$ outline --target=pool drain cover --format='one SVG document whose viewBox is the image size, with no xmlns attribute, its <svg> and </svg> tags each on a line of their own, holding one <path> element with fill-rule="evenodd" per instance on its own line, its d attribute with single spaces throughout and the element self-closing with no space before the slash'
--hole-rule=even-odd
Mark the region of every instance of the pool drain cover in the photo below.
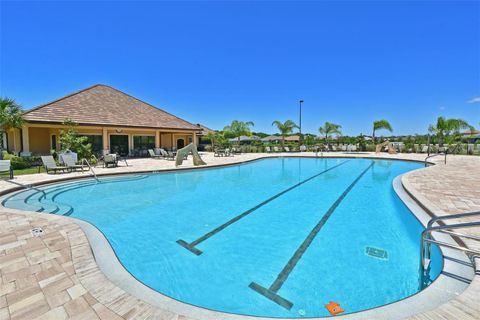
<svg viewBox="0 0 480 320">
<path fill-rule="evenodd" d="M 42 228 L 38 227 L 37 228 L 33 228 L 31 231 L 31 233 L 34 237 L 38 237 L 42 235 L 43 235 L 44 232 Z"/>
<path fill-rule="evenodd" d="M 379 259 L 384 260 L 388 260 L 388 254 L 386 250 L 378 248 L 372 247 L 366 247 L 366 249 L 365 253 L 369 256 Z"/>
</svg>

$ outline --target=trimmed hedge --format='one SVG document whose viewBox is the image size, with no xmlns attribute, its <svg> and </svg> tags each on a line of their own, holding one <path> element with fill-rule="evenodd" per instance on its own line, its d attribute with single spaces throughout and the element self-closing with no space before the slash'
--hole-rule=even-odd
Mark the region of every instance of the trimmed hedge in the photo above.
<svg viewBox="0 0 480 320">
<path fill-rule="evenodd" d="M 21 157 L 10 154 L 5 151 L 2 151 L 4 161 L 5 160 L 9 160 L 11 161 L 11 165 L 14 170 L 25 169 L 32 167 L 34 163 L 36 163 L 40 161 L 40 157 L 34 157 L 36 156 L 28 157 Z"/>
</svg>

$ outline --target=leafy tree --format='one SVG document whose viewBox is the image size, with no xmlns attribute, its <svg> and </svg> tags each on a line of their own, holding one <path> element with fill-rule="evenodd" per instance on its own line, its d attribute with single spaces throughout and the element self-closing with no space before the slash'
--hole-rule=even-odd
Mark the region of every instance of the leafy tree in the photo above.
<svg viewBox="0 0 480 320">
<path fill-rule="evenodd" d="M 16 103 L 13 99 L 5 98 L 0 98 L 0 130 L 2 134 L 6 134 L 9 129 L 18 129 L 22 127 L 24 122 L 23 113 L 21 106 Z"/>
<path fill-rule="evenodd" d="M 285 137 L 293 132 L 293 129 L 298 128 L 300 127 L 291 120 L 287 120 L 283 123 L 280 121 L 277 120 L 272 123 L 272 126 L 276 126 L 278 130 L 279 130 L 282 137 L 282 146 L 283 146 L 285 141 Z"/>
<path fill-rule="evenodd" d="M 447 118 L 441 116 L 437 118 L 437 125 L 430 125 L 428 131 L 436 135 L 438 139 L 438 143 L 442 145 L 446 142 L 449 143 L 456 141 L 460 136 L 460 130 L 465 129 L 469 129 L 473 130 L 474 128 L 470 125 L 463 119 Z"/>
<path fill-rule="evenodd" d="M 224 127 L 225 135 L 228 135 L 238 139 L 238 144 L 240 144 L 240 136 L 251 136 L 252 134 L 250 127 L 254 127 L 254 123 L 250 121 L 245 122 L 237 120 L 233 120 L 230 125 L 228 125 Z"/>
<path fill-rule="evenodd" d="M 373 126 L 373 128 L 372 139 L 375 144 L 375 132 L 378 130 L 383 129 L 387 130 L 391 132 L 393 131 L 392 127 L 388 121 L 384 119 L 380 120 L 378 120 L 374 121 Z"/>
<path fill-rule="evenodd" d="M 225 142 L 225 138 L 223 134 L 223 133 L 216 131 L 209 131 L 205 136 L 206 139 L 210 140 L 212 148 L 212 151 L 215 145 L 216 144 L 222 144 Z"/>
<path fill-rule="evenodd" d="M 76 128 L 78 124 L 70 119 L 65 119 L 64 124 L 68 128 L 65 130 L 60 130 L 59 142 L 62 150 L 69 150 L 77 153 L 79 159 L 85 158 L 86 159 L 90 159 L 92 156 L 92 152 L 91 145 L 88 141 L 88 138 L 85 136 L 80 136 Z"/>
<path fill-rule="evenodd" d="M 327 144 L 328 137 L 332 135 L 332 134 L 336 134 L 340 135 L 341 134 L 341 130 L 340 130 L 342 126 L 338 124 L 331 123 L 327 121 L 328 122 L 325 122 L 323 126 L 319 128 L 319 133 L 325 136 L 325 141 Z"/>
</svg>

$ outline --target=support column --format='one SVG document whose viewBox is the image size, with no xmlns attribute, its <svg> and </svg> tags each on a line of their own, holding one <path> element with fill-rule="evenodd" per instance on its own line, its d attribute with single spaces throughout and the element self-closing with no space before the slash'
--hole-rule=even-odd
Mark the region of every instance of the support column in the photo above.
<svg viewBox="0 0 480 320">
<path fill-rule="evenodd" d="M 193 136 L 192 141 L 195 146 L 198 146 L 197 140 L 197 136 L 196 132 L 193 132 Z"/>
<path fill-rule="evenodd" d="M 171 147 L 172 151 L 174 149 L 176 149 L 176 145 L 174 137 L 174 133 L 172 131 L 171 136 L 171 143 L 172 149 Z"/>
<path fill-rule="evenodd" d="M 160 148 L 160 131 L 158 130 L 156 130 L 155 135 L 155 148 Z"/>
<path fill-rule="evenodd" d="M 20 146 L 21 142 L 20 140 L 20 136 L 19 131 L 17 135 L 17 133 L 18 129 L 13 129 L 13 151 L 15 155 L 19 155 L 21 147 Z"/>
<path fill-rule="evenodd" d="M 25 152 L 29 152 L 29 127 L 27 126 L 23 126 L 22 130 L 22 134 L 23 150 L 21 151 Z"/>
<path fill-rule="evenodd" d="M 155 133 L 155 152 L 156 154 L 160 154 L 161 142 L 160 134 L 160 130 L 156 130 Z"/>
<path fill-rule="evenodd" d="M 106 128 L 102 128 L 102 137 L 103 151 L 102 151 L 104 155 L 109 153 L 110 146 L 109 145 L 108 133 Z"/>
</svg>

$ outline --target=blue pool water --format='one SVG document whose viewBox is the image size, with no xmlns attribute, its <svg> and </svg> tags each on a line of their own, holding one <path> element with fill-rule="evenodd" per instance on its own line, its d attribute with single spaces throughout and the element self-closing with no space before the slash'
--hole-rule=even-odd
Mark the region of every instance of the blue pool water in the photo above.
<svg viewBox="0 0 480 320">
<path fill-rule="evenodd" d="M 177 300 L 210 309 L 233 313 L 277 317 L 312 317 L 330 315 L 323 305 L 332 301 L 338 302 L 347 314 L 391 303 L 418 292 L 419 240 L 422 226 L 396 195 L 391 183 L 397 175 L 422 167 L 417 163 L 397 161 L 358 159 L 273 158 L 233 166 L 201 170 L 107 178 L 98 183 L 89 180 L 46 186 L 47 197 L 36 191 L 21 192 L 3 200 L 6 207 L 68 215 L 90 222 L 105 234 L 123 265 L 140 281 L 154 289 Z M 430 277 L 437 278 L 442 265 L 442 259 L 438 249 L 434 247 Z"/>
</svg>

